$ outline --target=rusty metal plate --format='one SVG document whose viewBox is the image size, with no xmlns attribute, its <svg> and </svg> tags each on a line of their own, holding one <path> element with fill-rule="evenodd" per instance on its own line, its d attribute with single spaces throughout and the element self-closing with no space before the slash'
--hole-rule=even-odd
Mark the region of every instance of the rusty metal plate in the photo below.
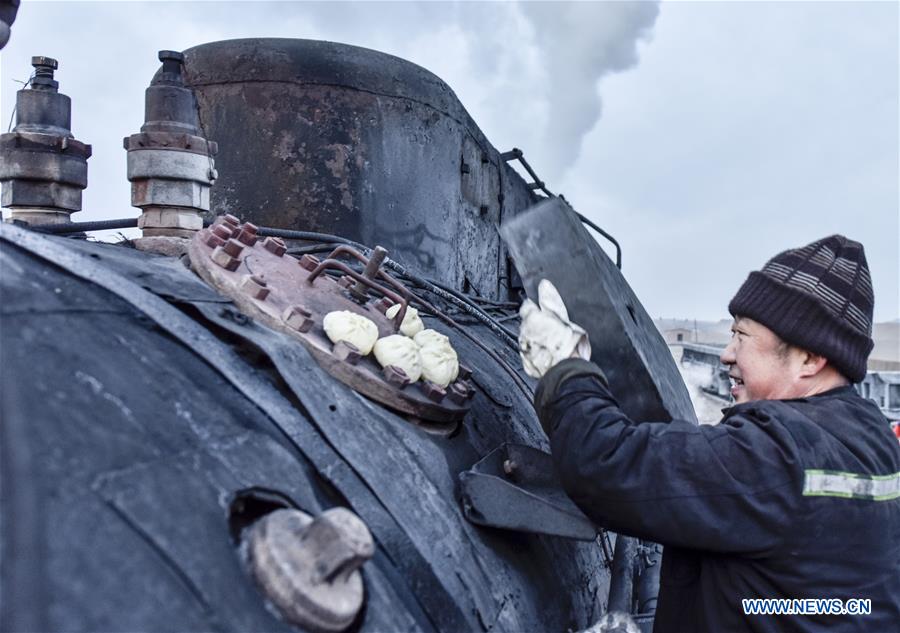
<svg viewBox="0 0 900 633">
<path fill-rule="evenodd" d="M 411 384 L 390 367 L 382 369 L 372 355 L 361 356 L 355 348 L 342 342 L 333 345 L 324 332 L 321 320 L 331 311 L 348 310 L 366 317 L 376 324 L 380 338 L 398 333 L 406 308 L 405 291 L 397 285 L 387 287 L 376 281 L 378 271 L 366 271 L 367 275 L 360 275 L 344 263 L 332 258 L 321 260 L 308 256 L 298 259 L 285 254 L 285 244 L 277 238 L 259 239 L 256 226 L 250 223 L 241 224 L 232 216 L 221 216 L 209 227 L 198 232 L 190 243 L 189 252 L 192 267 L 208 283 L 233 300 L 242 312 L 268 326 L 292 336 L 306 347 L 321 366 L 333 376 L 365 396 L 398 411 L 428 422 L 455 424 L 469 411 L 474 390 L 461 367 L 460 378 L 445 389 L 421 381 Z M 401 303 L 401 310 L 392 321 L 383 312 L 394 303 Z M 344 247 L 336 250 L 365 260 L 362 256 Z M 343 276 L 336 279 L 325 273 L 329 270 L 342 272 Z"/>
</svg>

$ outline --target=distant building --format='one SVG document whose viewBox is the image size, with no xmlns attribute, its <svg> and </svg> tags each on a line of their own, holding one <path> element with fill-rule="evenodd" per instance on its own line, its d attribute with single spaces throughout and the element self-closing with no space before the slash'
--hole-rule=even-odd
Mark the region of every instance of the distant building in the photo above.
<svg viewBox="0 0 900 633">
<path fill-rule="evenodd" d="M 854 386 L 862 397 L 873 400 L 878 405 L 888 418 L 893 421 L 900 420 L 900 371 L 870 371 L 861 383 Z"/>
<path fill-rule="evenodd" d="M 696 335 L 694 330 L 683 328 L 673 328 L 662 331 L 662 334 L 667 344 L 679 344 L 685 342 L 696 343 Z"/>
<path fill-rule="evenodd" d="M 720 362 L 720 357 L 725 346 L 704 345 L 692 343 L 682 343 L 682 353 L 680 361 L 682 365 L 688 364 L 701 366 L 708 369 L 708 379 L 700 387 L 701 391 L 707 394 L 726 401 L 730 401 L 731 397 L 730 391 L 731 387 L 727 367 Z"/>
</svg>

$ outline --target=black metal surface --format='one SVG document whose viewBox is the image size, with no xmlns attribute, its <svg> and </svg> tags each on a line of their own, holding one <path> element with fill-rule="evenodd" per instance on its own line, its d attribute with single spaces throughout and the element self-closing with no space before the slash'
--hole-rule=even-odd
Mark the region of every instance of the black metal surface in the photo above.
<svg viewBox="0 0 900 633">
<path fill-rule="evenodd" d="M 619 612 L 629 614 L 633 613 L 634 593 L 634 582 L 635 560 L 639 547 L 637 538 L 617 535 L 610 580 L 608 606 L 608 612 Z"/>
<path fill-rule="evenodd" d="M 22 459 L 3 472 L 0 517 L 15 507 L 34 518 L 27 532 L 0 522 L 3 587 L 15 582 L 26 595 L 13 616 L 3 600 L 3 621 L 37 622 L 40 630 L 208 630 L 279 630 L 284 625 L 270 616 L 234 551 L 229 516 L 233 496 L 250 487 L 276 491 L 307 512 L 338 504 L 347 505 L 367 523 L 377 542 L 377 557 L 363 568 L 369 601 L 358 630 L 557 630 L 583 628 L 598 618 L 608 583 L 599 545 L 472 527 L 459 512 L 456 476 L 504 441 L 547 447 L 528 403 L 482 349 L 450 330 L 447 335 L 492 392 L 507 399 L 505 406 L 479 394 L 464 428 L 455 438 L 435 437 L 332 380 L 295 343 L 236 314 L 233 308 L 194 294 L 196 280 L 186 268 L 167 268 L 160 287 L 149 284 L 165 259 L 125 249 L 121 259 L 106 254 L 114 247 L 63 239 L 5 226 L 1 228 L 3 386 L 19 396 L 3 400 L 4 441 L 15 441 Z M 168 302 L 153 291 L 169 296 L 180 275 L 185 288 Z M 20 557 L 36 549 L 43 552 L 25 565 Z M 33 533 L 31 548 L 12 549 Z M 478 325 L 474 334 L 493 339 Z"/>
<path fill-rule="evenodd" d="M 611 390 L 626 413 L 636 421 L 666 421 L 676 418 L 697 421 L 688 394 L 669 349 L 620 272 L 582 225 L 579 219 L 562 200 L 550 199 L 505 223 L 501 232 L 523 280 L 528 296 L 536 301 L 539 280 L 546 278 L 554 284 L 565 302 L 570 319 L 588 332 L 592 348 L 592 360 L 600 366 L 608 378 Z"/>
<path fill-rule="evenodd" d="M 272 434 L 271 421 L 204 361 L 148 324 L 128 303 L 3 244 L 3 286 L 2 371 L 3 397 L 3 447 L 18 456 L 11 469 L 4 466 L 2 493 L 3 588 L 16 587 L 17 602 L 2 601 L 2 630 L 29 630 L 293 630 L 271 616 L 242 566 L 228 530 L 227 503 L 232 492 L 254 487 L 277 490 L 300 507 L 314 513 L 339 501 L 301 453 Z M 362 630 L 429 629 L 427 620 L 417 622 L 395 594 L 405 590 L 389 560 L 383 557 L 368 566 L 369 603 Z M 10 539 L 10 530 L 31 541 L 31 545 Z M 30 509 L 11 520 L 10 510 Z"/>
<path fill-rule="evenodd" d="M 642 542 L 639 551 L 639 575 L 635 592 L 636 596 L 637 612 L 641 614 L 655 614 L 660 586 L 660 581 L 662 546 L 658 544 L 647 542 Z"/>
<path fill-rule="evenodd" d="M 335 43 L 280 39 L 243 39 L 206 44 L 185 51 L 186 84 L 196 90 L 205 135 L 218 141 L 222 149 L 218 164 L 220 177 L 211 193 L 211 209 L 214 214 L 230 213 L 259 225 L 339 234 L 358 242 L 384 245 L 399 262 L 461 290 L 471 288 L 486 298 L 506 297 L 505 264 L 495 226 L 504 218 L 533 204 L 535 198 L 515 171 L 504 163 L 446 84 L 423 68 L 384 53 Z"/>
<path fill-rule="evenodd" d="M 467 471 L 460 473 L 462 505 L 466 518 L 476 524 L 513 530 L 590 541 L 596 538 L 597 530 L 592 523 L 565 494 L 553 468 L 552 457 L 547 453 L 530 447 L 512 444 L 505 444 L 493 451 Z"/>
</svg>

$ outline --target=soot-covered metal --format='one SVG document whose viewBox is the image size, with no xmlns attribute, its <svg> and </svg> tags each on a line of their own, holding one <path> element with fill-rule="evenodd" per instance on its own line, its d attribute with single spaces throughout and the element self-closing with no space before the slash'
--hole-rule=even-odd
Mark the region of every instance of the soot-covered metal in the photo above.
<svg viewBox="0 0 900 633">
<path fill-rule="evenodd" d="M 405 278 L 420 296 L 403 296 L 418 307 L 426 326 L 444 334 L 468 367 L 475 392 L 461 421 L 448 432 L 365 397 L 333 376 L 290 332 L 269 328 L 191 271 L 189 261 L 129 248 L 41 234 L 13 225 L 0 225 L 0 414 L 0 559 L 0 630 L 137 630 L 556 631 L 585 629 L 605 614 L 610 585 L 608 542 L 588 524 L 564 525 L 573 512 L 551 475 L 538 472 L 549 448 L 531 406 L 533 382 L 522 373 L 511 335 L 484 313 L 513 317 L 507 258 L 497 225 L 536 202 L 533 192 L 500 158 L 444 82 L 409 62 L 355 47 L 298 40 L 241 40 L 206 45 L 185 51 L 185 83 L 195 89 L 202 136 L 218 143 L 219 180 L 212 190 L 211 212 L 278 227 L 337 234 L 328 247 L 350 240 L 388 247 L 391 259 L 409 266 Z M 322 551 L 296 553 L 260 527 L 282 509 L 298 536 L 312 525 Z M 294 583 L 259 568 L 274 560 L 321 560 L 336 556 Z M 334 578 L 341 578 L 355 608 L 332 596 Z M 505 471 L 508 486 L 478 486 L 499 473 Z M 285 243 L 274 242 L 279 260 L 290 263 Z M 447 292 L 421 277 L 443 282 Z"/>
<path fill-rule="evenodd" d="M 173 267 L 171 259 L 124 248 L 38 235 L 7 226 L 2 228 L 3 447 L 17 447 L 4 461 L 3 507 L 22 519 L 4 528 L 4 586 L 15 587 L 16 609 L 4 611 L 4 622 L 14 628 L 87 630 L 123 628 L 245 630 L 277 630 L 288 626 L 270 613 L 242 564 L 230 532 L 230 503 L 247 489 L 274 491 L 310 515 L 340 504 L 353 510 L 368 526 L 376 540 L 376 556 L 363 569 L 368 597 L 358 630 L 557 630 L 584 628 L 603 612 L 609 580 L 599 545 L 481 528 L 465 521 L 458 501 L 457 476 L 506 441 L 547 448 L 525 394 L 477 347 L 450 330 L 445 333 L 472 362 L 483 386 L 460 432 L 452 438 L 432 435 L 333 379 L 295 342 L 244 317 L 229 303 L 216 296 L 185 267 Z M 480 327 L 470 326 L 479 337 L 493 338 Z"/>
<path fill-rule="evenodd" d="M 203 134 L 219 143 L 218 180 L 210 195 L 215 213 L 230 213 L 260 225 L 335 233 L 366 244 L 385 246 L 397 260 L 459 289 L 493 298 L 506 297 L 507 261 L 496 228 L 505 218 L 538 200 L 490 144 L 448 85 L 427 70 L 397 57 L 358 47 L 319 41 L 279 39 L 245 39 L 206 44 L 185 50 L 185 81 L 197 94 Z"/>
</svg>

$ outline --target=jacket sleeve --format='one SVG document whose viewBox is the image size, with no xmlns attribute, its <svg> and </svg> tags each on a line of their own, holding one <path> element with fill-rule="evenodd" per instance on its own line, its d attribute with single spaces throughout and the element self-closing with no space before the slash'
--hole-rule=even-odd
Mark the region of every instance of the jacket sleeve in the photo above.
<svg viewBox="0 0 900 633">
<path fill-rule="evenodd" d="M 550 437 L 555 466 L 569 496 L 596 524 L 620 532 L 672 546 L 724 552 L 767 554 L 777 547 L 794 520 L 800 500 L 802 473 L 793 439 L 765 402 L 734 406 L 724 421 L 713 427 L 685 421 L 635 423 L 624 414 L 608 390 L 602 372 L 594 364 L 574 358 L 555 366 L 540 382 L 534 401 L 541 422 Z"/>
</svg>

